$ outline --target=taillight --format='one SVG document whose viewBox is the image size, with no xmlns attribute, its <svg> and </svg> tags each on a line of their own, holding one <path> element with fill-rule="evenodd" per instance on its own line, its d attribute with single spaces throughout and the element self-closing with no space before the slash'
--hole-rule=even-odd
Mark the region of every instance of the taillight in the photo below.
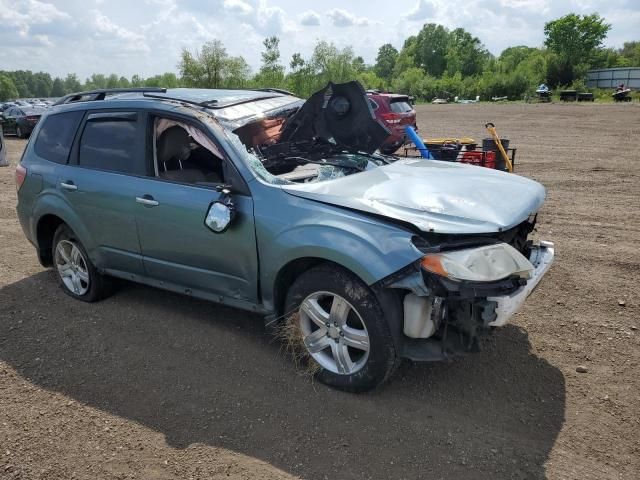
<svg viewBox="0 0 640 480">
<path fill-rule="evenodd" d="M 382 113 L 381 116 L 384 121 L 389 124 L 397 124 L 401 122 L 401 119 L 399 114 L 392 112 L 388 112 L 390 113 Z"/>
<path fill-rule="evenodd" d="M 15 171 L 15 177 L 16 187 L 17 191 L 19 191 L 23 184 L 26 178 L 27 174 L 27 169 L 19 163 Z"/>
</svg>

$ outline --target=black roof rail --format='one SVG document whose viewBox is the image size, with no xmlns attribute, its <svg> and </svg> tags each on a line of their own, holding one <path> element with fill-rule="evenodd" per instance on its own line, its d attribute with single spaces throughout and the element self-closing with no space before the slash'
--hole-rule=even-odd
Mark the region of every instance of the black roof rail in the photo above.
<svg viewBox="0 0 640 480">
<path fill-rule="evenodd" d="M 261 88 L 257 89 L 253 89 L 257 91 L 269 92 L 278 93 L 292 96 L 296 95 L 292 92 L 284 89 L 276 88 Z"/>
<path fill-rule="evenodd" d="M 147 98 L 151 98 L 158 99 L 176 101 L 197 106 L 215 110 L 217 109 L 221 109 L 246 103 L 250 103 L 257 100 L 263 100 L 278 97 L 274 95 L 256 98 L 243 99 L 232 103 L 216 105 L 218 101 L 216 98 L 208 101 L 204 101 L 200 102 L 176 97 L 163 96 L 151 94 L 146 92 L 142 95 Z M 267 93 L 273 91 L 270 89 L 266 89 L 264 90 L 258 90 Z"/>
<path fill-rule="evenodd" d="M 157 87 L 133 87 L 129 88 L 122 88 L 100 89 L 74 93 L 64 96 L 53 104 L 58 105 L 83 101 L 91 101 L 104 100 L 107 95 L 123 93 L 144 93 L 148 92 L 153 93 L 166 93 L 167 88 Z"/>
</svg>

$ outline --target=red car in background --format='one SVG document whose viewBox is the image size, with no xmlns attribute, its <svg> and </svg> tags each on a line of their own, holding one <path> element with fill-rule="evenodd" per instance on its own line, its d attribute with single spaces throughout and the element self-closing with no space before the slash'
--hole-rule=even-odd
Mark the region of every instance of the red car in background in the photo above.
<svg viewBox="0 0 640 480">
<path fill-rule="evenodd" d="M 376 117 L 383 125 L 388 128 L 391 134 L 380 149 L 382 153 L 389 154 L 393 153 L 406 143 L 405 126 L 411 126 L 417 130 L 416 119 L 416 113 L 411 104 L 409 96 L 400 94 L 389 93 L 385 93 L 369 90 L 367 96 Z"/>
</svg>

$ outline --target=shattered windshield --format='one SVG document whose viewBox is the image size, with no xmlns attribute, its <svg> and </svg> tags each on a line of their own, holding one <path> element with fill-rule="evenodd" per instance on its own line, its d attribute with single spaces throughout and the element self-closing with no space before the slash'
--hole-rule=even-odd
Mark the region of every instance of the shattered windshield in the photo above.
<svg viewBox="0 0 640 480">
<path fill-rule="evenodd" d="M 355 154 L 341 153 L 333 154 L 327 158 L 321 158 L 289 157 L 280 162 L 271 165 L 253 149 L 246 146 L 234 132 L 226 131 L 226 136 L 244 161 L 259 178 L 267 183 L 275 185 L 288 185 L 292 184 L 327 181 L 368 170 L 389 163 L 385 156 L 374 154 Z"/>
</svg>

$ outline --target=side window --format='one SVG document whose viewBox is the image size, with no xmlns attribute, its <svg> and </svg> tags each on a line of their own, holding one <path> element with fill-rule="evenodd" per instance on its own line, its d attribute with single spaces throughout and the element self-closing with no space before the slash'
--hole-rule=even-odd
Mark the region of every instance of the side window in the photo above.
<svg viewBox="0 0 640 480">
<path fill-rule="evenodd" d="M 189 123 L 166 118 L 154 117 L 153 122 L 154 150 L 153 175 L 159 178 L 176 182 L 203 186 L 220 184 L 225 182 L 223 161 L 224 155 L 216 143 L 211 140 L 201 129 Z"/>
<path fill-rule="evenodd" d="M 369 102 L 371 107 L 374 111 L 378 109 L 378 105 L 375 101 L 370 98 L 369 97 Z"/>
<path fill-rule="evenodd" d="M 98 113 L 89 115 L 82 134 L 79 145 L 79 165 L 85 167 L 124 173 L 139 173 L 141 160 L 144 168 L 144 160 L 139 158 L 140 146 L 143 142 L 138 138 L 138 130 L 137 115 L 128 113 L 120 115 L 116 114 L 102 114 Z"/>
<path fill-rule="evenodd" d="M 83 115 L 83 111 L 73 111 L 48 116 L 39 131 L 34 148 L 37 155 L 42 158 L 56 163 L 63 164 L 67 162 L 73 139 Z"/>
</svg>

